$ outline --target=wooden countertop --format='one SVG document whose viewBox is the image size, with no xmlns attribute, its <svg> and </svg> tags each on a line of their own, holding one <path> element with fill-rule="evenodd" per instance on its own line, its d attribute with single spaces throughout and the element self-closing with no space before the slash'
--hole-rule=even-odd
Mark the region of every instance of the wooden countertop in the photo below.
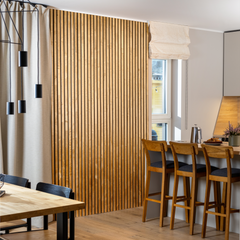
<svg viewBox="0 0 240 240">
<path fill-rule="evenodd" d="M 240 155 L 240 147 L 233 147 L 234 151 L 234 155 Z M 219 146 L 228 146 L 228 142 L 224 142 Z M 201 144 L 198 144 L 198 147 L 201 152 L 202 150 Z M 183 142 L 184 143 L 185 142 L 186 144 L 186 141 L 175 141 L 180 143 Z M 168 146 L 170 149 L 170 145 L 168 141 Z"/>
</svg>

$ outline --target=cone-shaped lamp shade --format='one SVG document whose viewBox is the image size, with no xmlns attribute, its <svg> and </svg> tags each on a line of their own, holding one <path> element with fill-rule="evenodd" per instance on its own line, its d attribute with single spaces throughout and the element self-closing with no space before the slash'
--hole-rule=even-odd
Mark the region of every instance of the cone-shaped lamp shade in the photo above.
<svg viewBox="0 0 240 240">
<path fill-rule="evenodd" d="M 13 115 L 14 113 L 14 102 L 7 102 L 6 105 L 6 114 L 9 115 Z"/>
<path fill-rule="evenodd" d="M 24 100 L 18 100 L 18 113 L 26 113 L 26 101 Z"/>
<path fill-rule="evenodd" d="M 35 84 L 35 98 L 42 98 L 42 84 Z"/>
<path fill-rule="evenodd" d="M 18 51 L 18 66 L 21 67 L 27 67 L 28 63 L 27 58 L 27 51 Z"/>
</svg>

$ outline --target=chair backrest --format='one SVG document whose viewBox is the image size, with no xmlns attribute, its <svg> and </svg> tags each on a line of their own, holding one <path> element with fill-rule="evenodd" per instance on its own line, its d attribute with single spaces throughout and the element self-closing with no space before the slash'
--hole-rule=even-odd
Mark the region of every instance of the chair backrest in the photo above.
<svg viewBox="0 0 240 240">
<path fill-rule="evenodd" d="M 25 187 L 31 188 L 30 187 L 30 183 L 28 179 L 20 177 L 9 175 L 5 174 L 4 181 L 4 182 L 20 186 Z"/>
<path fill-rule="evenodd" d="M 37 185 L 36 190 L 37 190 L 48 193 L 53 194 L 55 195 L 64 197 L 73 199 L 74 198 L 73 193 L 71 188 L 69 188 L 62 186 L 46 183 L 40 182 Z"/>
<path fill-rule="evenodd" d="M 207 168 L 207 174 L 211 174 L 211 169 L 210 162 L 209 158 L 222 158 L 226 159 L 227 163 L 228 175 L 231 176 L 231 158 L 235 157 L 234 156 L 234 154 L 233 147 L 229 146 L 212 146 L 204 144 L 200 145 L 202 146 L 203 151 Z"/>
<path fill-rule="evenodd" d="M 151 162 L 160 161 L 162 161 L 162 166 L 165 167 L 166 165 L 166 159 L 165 152 L 166 152 L 168 148 L 167 146 L 167 142 L 165 141 L 154 141 L 142 139 L 142 142 L 144 146 L 146 155 L 147 163 L 148 166 L 150 166 Z"/>
<path fill-rule="evenodd" d="M 170 140 L 170 144 L 174 160 L 175 171 L 179 169 L 178 158 L 177 154 L 184 155 L 191 155 L 192 157 L 192 163 L 193 171 L 197 170 L 196 169 L 196 155 L 198 155 L 198 144 L 196 143 L 185 143 L 171 142 Z"/>
</svg>

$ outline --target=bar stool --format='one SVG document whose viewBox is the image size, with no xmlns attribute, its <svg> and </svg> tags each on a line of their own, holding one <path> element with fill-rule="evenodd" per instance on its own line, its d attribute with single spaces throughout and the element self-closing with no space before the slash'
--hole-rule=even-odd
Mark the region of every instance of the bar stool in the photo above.
<svg viewBox="0 0 240 240">
<path fill-rule="evenodd" d="M 174 176 L 174 185 L 173 196 L 171 216 L 170 225 L 170 229 L 174 229 L 174 225 L 175 213 L 176 207 L 178 207 L 190 210 L 190 235 L 193 235 L 194 230 L 195 212 L 195 207 L 200 206 L 205 204 L 201 202 L 197 202 L 197 180 L 198 178 L 206 176 L 206 164 L 196 164 L 196 155 L 198 155 L 198 145 L 195 143 L 184 143 L 170 142 L 171 147 L 174 160 L 175 167 Z M 186 177 L 192 177 L 191 192 L 191 196 L 186 197 L 178 200 L 176 196 L 177 196 L 179 176 Z M 180 166 L 178 160 L 178 155 L 191 155 L 192 164 L 183 166 Z M 176 203 L 178 202 L 185 201 L 190 199 L 190 206 L 184 206 Z M 215 197 L 215 202 L 219 198 L 217 197 L 218 193 L 218 187 L 216 184 L 214 193 Z M 219 230 L 219 221 L 217 217 L 216 222 L 216 226 Z M 217 169 L 216 167 L 212 167 L 213 171 Z"/>
<path fill-rule="evenodd" d="M 167 151 L 167 145 L 166 141 L 154 141 L 142 139 L 142 142 L 145 149 L 147 164 L 147 173 L 145 189 L 145 196 L 143 206 L 143 212 L 142 221 L 144 222 L 146 221 L 147 203 L 149 201 L 155 202 L 161 204 L 160 211 L 160 227 L 164 226 L 163 225 L 164 209 L 166 209 L 166 200 L 169 200 L 173 198 L 171 196 L 166 195 L 167 190 L 168 180 L 168 174 L 174 172 L 174 161 L 166 160 L 165 152 Z M 151 172 L 155 172 L 162 173 L 162 181 L 161 192 L 160 192 L 149 194 L 149 189 Z M 160 195 L 161 193 L 161 200 L 152 199 L 149 197 L 153 196 Z M 179 165 L 184 167 L 187 163 L 181 163 L 180 161 Z M 187 192 L 185 184 L 184 188 Z"/>
<path fill-rule="evenodd" d="M 224 216 L 226 225 L 225 230 L 225 240 L 229 240 L 229 231 L 230 217 L 230 213 L 239 212 L 239 209 L 234 209 L 230 208 L 231 198 L 231 184 L 235 182 L 240 182 L 240 169 L 235 168 L 231 168 L 231 160 L 234 156 L 233 148 L 231 147 L 215 146 L 211 146 L 202 144 L 203 151 L 207 168 L 206 183 L 206 187 L 205 200 L 203 216 L 202 231 L 202 238 L 205 238 L 206 232 L 207 218 L 208 214 L 213 214 L 221 217 L 221 227 L 223 224 L 223 220 Z M 210 193 L 211 181 L 216 182 L 223 182 L 222 203 L 220 204 L 222 207 L 221 212 L 213 212 L 209 211 L 210 208 L 214 208 L 214 205 L 209 204 L 209 197 Z M 227 163 L 227 168 L 224 168 L 213 171 L 210 167 L 210 163 L 209 158 L 225 158 Z"/>
</svg>

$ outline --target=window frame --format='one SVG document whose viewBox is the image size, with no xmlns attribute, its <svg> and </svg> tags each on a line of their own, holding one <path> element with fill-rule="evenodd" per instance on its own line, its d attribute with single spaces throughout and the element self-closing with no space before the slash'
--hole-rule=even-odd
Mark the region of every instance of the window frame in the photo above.
<svg viewBox="0 0 240 240">
<path fill-rule="evenodd" d="M 167 123 L 167 137 L 166 141 L 169 141 L 171 138 L 171 126 L 172 122 L 171 117 L 171 75 L 172 61 L 169 59 L 158 59 L 161 60 L 166 60 L 166 114 L 152 114 L 152 59 L 149 59 L 149 87 L 149 113 L 150 111 L 149 118 L 149 137 L 151 140 L 152 132 L 152 124 L 157 123 Z"/>
</svg>

